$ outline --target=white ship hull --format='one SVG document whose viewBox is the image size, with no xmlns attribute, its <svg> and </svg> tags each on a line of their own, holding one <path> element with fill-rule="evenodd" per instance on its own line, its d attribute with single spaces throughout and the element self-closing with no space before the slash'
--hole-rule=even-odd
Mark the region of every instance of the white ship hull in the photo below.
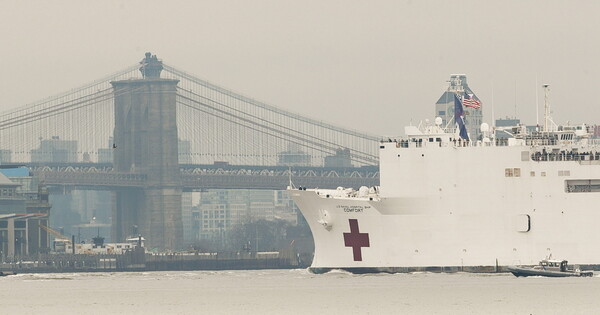
<svg viewBox="0 0 600 315">
<path fill-rule="evenodd" d="M 587 156 L 574 158 L 566 155 L 538 158 L 534 153 L 553 148 L 521 143 L 505 146 L 464 146 L 451 141 L 418 144 L 382 143 L 380 149 L 380 191 L 376 194 L 362 194 L 341 190 L 291 190 L 292 196 L 310 226 L 315 242 L 315 254 L 311 268 L 314 272 L 340 268 L 358 272 L 380 271 L 395 272 L 422 270 L 445 271 L 499 271 L 510 265 L 535 265 L 542 258 L 551 254 L 568 258 L 570 262 L 584 266 L 600 266 L 600 193 L 592 189 L 588 192 L 575 185 L 600 179 L 600 160 L 595 159 L 596 146 L 579 147 L 579 152 L 588 152 Z M 559 147 L 559 151 L 572 152 L 573 147 Z"/>
</svg>

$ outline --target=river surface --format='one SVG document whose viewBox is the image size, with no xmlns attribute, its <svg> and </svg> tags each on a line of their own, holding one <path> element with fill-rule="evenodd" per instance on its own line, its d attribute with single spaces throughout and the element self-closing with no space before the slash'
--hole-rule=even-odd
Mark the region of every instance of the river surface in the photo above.
<svg viewBox="0 0 600 315">
<path fill-rule="evenodd" d="M 600 275 L 589 278 L 516 278 L 510 274 L 426 273 L 354 275 L 339 270 L 318 276 L 303 269 L 291 270 L 221 271 L 101 273 L 22 274 L 0 278 L 0 314 L 575 314 L 598 314 L 600 310 Z"/>
</svg>

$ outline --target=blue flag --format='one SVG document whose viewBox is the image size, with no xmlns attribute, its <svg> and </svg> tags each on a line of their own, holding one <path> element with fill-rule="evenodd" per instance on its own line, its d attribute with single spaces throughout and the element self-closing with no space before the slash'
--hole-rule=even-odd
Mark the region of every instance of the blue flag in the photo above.
<svg viewBox="0 0 600 315">
<path fill-rule="evenodd" d="M 466 128 L 462 117 L 464 114 L 463 107 L 461 101 L 455 93 L 454 99 L 455 103 L 454 117 L 455 121 L 458 125 L 460 131 L 459 134 L 462 139 L 469 140 Z"/>
</svg>

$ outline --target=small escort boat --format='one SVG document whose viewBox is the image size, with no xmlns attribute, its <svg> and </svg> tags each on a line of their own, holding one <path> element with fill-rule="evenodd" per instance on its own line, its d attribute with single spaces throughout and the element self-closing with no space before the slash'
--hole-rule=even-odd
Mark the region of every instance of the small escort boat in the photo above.
<svg viewBox="0 0 600 315">
<path fill-rule="evenodd" d="M 549 258 L 540 261 L 539 265 L 531 267 L 507 266 L 508 271 L 517 277 L 537 276 L 554 277 L 590 277 L 594 275 L 593 271 L 581 271 L 577 265 L 573 269 L 569 269 L 567 265 L 569 261 L 565 260 L 554 260 Z"/>
</svg>

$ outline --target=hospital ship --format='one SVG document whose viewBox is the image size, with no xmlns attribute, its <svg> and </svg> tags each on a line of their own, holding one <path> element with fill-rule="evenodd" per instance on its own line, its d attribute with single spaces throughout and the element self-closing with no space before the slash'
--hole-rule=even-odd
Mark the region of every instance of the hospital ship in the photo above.
<svg viewBox="0 0 600 315">
<path fill-rule="evenodd" d="M 593 129 L 586 125 L 556 126 L 549 117 L 547 104 L 543 124 L 531 131 L 521 125 L 503 129 L 511 138 L 496 138 L 494 127 L 481 123 L 479 139 L 470 139 L 462 123 L 463 108 L 469 100 L 464 94 L 455 93 L 455 123 L 450 129 L 439 116 L 431 122 L 426 121 L 416 126 L 405 127 L 405 137 L 401 139 L 387 139 L 379 143 L 380 169 L 380 186 L 374 187 L 323 189 L 293 188 L 291 195 L 310 226 L 315 241 L 315 254 L 310 270 L 317 273 L 340 269 L 358 273 L 367 272 L 458 271 L 485 272 L 504 271 L 508 265 L 534 265 L 546 256 L 563 257 L 573 263 L 597 270 L 600 265 L 600 142 L 592 137 Z"/>
</svg>

